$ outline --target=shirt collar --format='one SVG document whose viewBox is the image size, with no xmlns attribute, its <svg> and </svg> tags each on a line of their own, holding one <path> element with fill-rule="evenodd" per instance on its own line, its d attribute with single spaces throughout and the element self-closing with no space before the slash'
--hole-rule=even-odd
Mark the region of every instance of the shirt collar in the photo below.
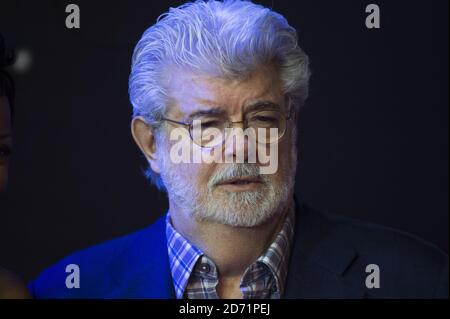
<svg viewBox="0 0 450 319">
<path fill-rule="evenodd" d="M 263 254 L 257 259 L 256 263 L 260 262 L 268 266 L 274 277 L 275 277 L 279 293 L 282 295 L 284 291 L 285 283 L 287 276 L 290 253 L 290 248 L 291 248 L 294 235 L 295 215 L 295 202 L 293 201 L 287 213 L 286 218 L 282 227 L 275 239 Z"/>
<path fill-rule="evenodd" d="M 202 251 L 191 243 L 178 232 L 174 228 L 171 223 L 169 210 L 166 217 L 166 233 L 169 259 L 173 281 L 177 298 L 179 299 L 183 298 L 184 293 L 191 275 L 199 258 L 205 254 Z M 284 292 L 285 282 L 287 275 L 290 250 L 294 234 L 295 216 L 295 203 L 293 200 L 282 227 L 275 239 L 262 255 L 258 258 L 256 262 L 249 266 L 243 277 L 245 281 L 246 275 L 256 263 L 262 263 L 267 266 L 275 278 L 280 295 Z"/>
<path fill-rule="evenodd" d="M 170 216 L 170 212 L 168 212 L 166 218 L 166 232 L 168 251 L 170 266 L 174 285 L 177 298 L 180 299 L 182 298 L 190 276 L 198 259 L 203 253 L 202 251 L 192 244 L 179 233 L 174 228 L 171 223 Z"/>
</svg>

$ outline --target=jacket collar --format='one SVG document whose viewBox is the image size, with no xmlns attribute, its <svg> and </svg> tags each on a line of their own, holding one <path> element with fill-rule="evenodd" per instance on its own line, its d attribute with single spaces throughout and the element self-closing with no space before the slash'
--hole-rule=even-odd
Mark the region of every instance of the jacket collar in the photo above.
<svg viewBox="0 0 450 319">
<path fill-rule="evenodd" d="M 358 255 L 351 242 L 347 240 L 344 230 L 340 228 L 339 224 L 296 199 L 295 198 L 297 210 L 294 242 L 291 255 L 285 298 L 359 298 L 365 295 L 365 271 L 357 272 L 349 271 L 355 267 L 360 268 Z"/>
<path fill-rule="evenodd" d="M 115 262 L 110 266 L 112 276 L 116 284 L 116 288 L 110 294 L 109 298 L 139 298 L 168 299 L 176 297 L 171 278 L 167 248 L 167 241 L 165 233 L 165 219 L 166 213 L 152 225 L 137 233 L 123 244 L 122 252 L 114 258 Z"/>
</svg>

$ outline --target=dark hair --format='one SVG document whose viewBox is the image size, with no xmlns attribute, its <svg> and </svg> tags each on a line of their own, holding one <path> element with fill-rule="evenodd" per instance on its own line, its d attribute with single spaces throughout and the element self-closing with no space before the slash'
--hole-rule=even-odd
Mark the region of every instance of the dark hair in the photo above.
<svg viewBox="0 0 450 319">
<path fill-rule="evenodd" d="M 14 112 L 15 87 L 14 82 L 11 76 L 5 69 L 13 64 L 15 60 L 15 56 L 13 51 L 7 49 L 5 43 L 3 36 L 2 36 L 0 32 L 0 96 L 6 96 L 9 102 L 10 108 L 11 118 L 13 118 Z"/>
</svg>

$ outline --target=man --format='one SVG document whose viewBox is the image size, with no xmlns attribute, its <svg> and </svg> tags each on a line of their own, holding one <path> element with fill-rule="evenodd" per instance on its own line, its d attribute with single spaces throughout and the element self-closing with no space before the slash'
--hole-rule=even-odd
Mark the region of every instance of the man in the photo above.
<svg viewBox="0 0 450 319">
<path fill-rule="evenodd" d="M 129 86 L 130 99 L 134 109 L 132 128 L 133 137 L 149 163 L 148 177 L 162 190 L 168 193 L 169 211 L 152 225 L 141 231 L 74 254 L 50 268 L 29 285 L 36 298 L 356 298 L 444 298 L 448 296 L 448 257 L 437 249 L 420 240 L 396 231 L 320 213 L 293 197 L 297 158 L 296 123 L 299 109 L 307 99 L 309 74 L 308 57 L 298 46 L 296 32 L 281 15 L 261 6 L 245 1 L 199 1 L 171 9 L 143 34 L 134 51 Z M 66 273 L 67 265 L 80 271 L 76 280 Z"/>
</svg>

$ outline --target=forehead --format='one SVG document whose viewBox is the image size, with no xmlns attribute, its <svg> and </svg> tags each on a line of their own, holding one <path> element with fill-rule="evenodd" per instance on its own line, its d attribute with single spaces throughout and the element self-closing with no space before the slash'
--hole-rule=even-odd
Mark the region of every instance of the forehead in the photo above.
<svg viewBox="0 0 450 319">
<path fill-rule="evenodd" d="M 168 91 L 171 99 L 168 113 L 175 116 L 180 116 L 187 115 L 195 111 L 204 109 L 217 108 L 225 109 L 227 113 L 232 114 L 243 111 L 247 105 L 262 101 L 269 101 L 281 105 L 283 97 L 279 75 L 275 68 L 271 65 L 260 67 L 245 77 L 236 79 L 229 79 L 217 77 L 212 77 L 187 71 L 177 70 L 171 74 L 171 78 L 168 82 Z"/>
</svg>

